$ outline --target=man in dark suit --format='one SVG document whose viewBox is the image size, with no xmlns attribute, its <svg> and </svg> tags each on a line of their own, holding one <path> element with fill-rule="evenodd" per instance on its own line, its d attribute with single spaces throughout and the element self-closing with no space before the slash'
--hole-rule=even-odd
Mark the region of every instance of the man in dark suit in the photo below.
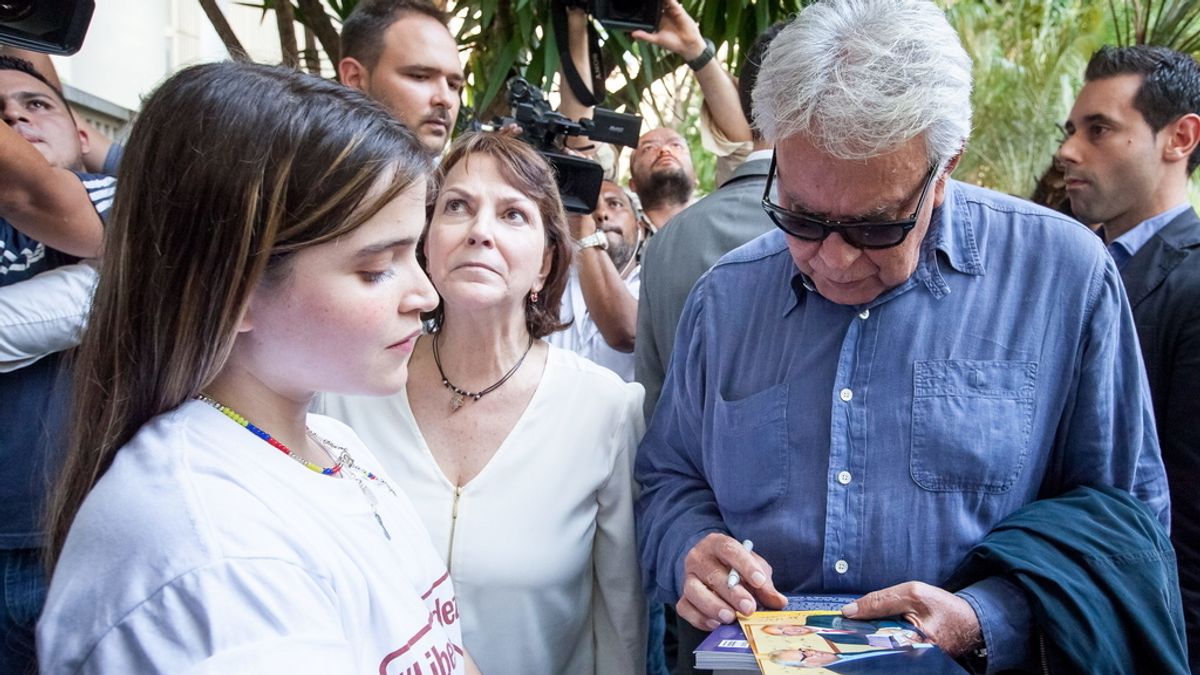
<svg viewBox="0 0 1200 675">
<path fill-rule="evenodd" d="M 642 262 L 642 275 L 637 322 L 637 335 L 644 336 L 635 343 L 635 378 L 646 390 L 644 409 L 647 420 L 651 417 L 661 389 L 671 354 L 677 324 L 687 297 L 696 280 L 724 254 L 775 227 L 761 207 L 761 198 L 770 166 L 771 146 L 754 127 L 751 109 L 750 94 L 757 78 L 758 67 L 771 40 L 782 28 L 780 24 L 767 29 L 753 44 L 739 73 L 738 92 L 754 141 L 754 151 L 716 191 L 680 212 L 669 221 L 674 227 L 664 228 L 647 243 Z"/>
<path fill-rule="evenodd" d="M 1086 224 L 1102 223 L 1101 232 L 1119 268 L 1136 322 L 1172 497 L 1172 539 L 1177 552 L 1192 671 L 1200 673 L 1200 502 L 1192 492 L 1200 478 L 1200 435 L 1195 426 L 1200 417 L 1200 219 L 1188 202 L 1187 182 L 1200 160 L 1200 65 L 1191 56 L 1160 47 L 1101 48 L 1089 62 L 1084 83 L 1065 126 L 1066 136 L 1056 156 L 1063 168 L 1072 210 Z"/>
</svg>

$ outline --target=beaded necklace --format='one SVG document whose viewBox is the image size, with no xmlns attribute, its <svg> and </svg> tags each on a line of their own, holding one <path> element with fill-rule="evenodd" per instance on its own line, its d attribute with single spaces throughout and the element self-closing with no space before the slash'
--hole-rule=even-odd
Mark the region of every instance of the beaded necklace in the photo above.
<svg viewBox="0 0 1200 675">
<path fill-rule="evenodd" d="M 244 417 L 231 408 L 204 394 L 197 394 L 197 399 L 215 408 L 226 416 L 286 455 L 312 471 L 325 475 L 335 476 L 339 475 L 343 466 L 335 460 L 333 466 L 323 467 L 298 456 L 284 444 L 250 422 Z M 328 454 L 328 449 L 315 436 L 312 431 L 306 428 L 306 432 L 317 441 Z"/>
<path fill-rule="evenodd" d="M 330 467 L 323 467 L 297 456 L 290 448 L 250 422 L 244 417 L 231 408 L 204 394 L 196 394 L 196 399 L 209 405 L 300 464 L 317 473 L 334 477 L 341 475 L 343 467 L 351 470 L 345 473 L 357 484 L 371 508 L 375 519 L 387 539 L 392 539 L 378 511 L 378 499 L 363 479 L 377 483 L 385 488 L 394 496 L 399 496 L 387 481 L 370 471 L 357 465 L 347 449 L 320 436 L 306 426 L 306 432 L 335 463 Z"/>
</svg>

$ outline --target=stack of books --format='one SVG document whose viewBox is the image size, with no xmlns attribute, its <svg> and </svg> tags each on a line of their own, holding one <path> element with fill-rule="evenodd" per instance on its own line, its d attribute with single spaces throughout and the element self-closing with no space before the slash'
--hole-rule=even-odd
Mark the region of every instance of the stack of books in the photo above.
<svg viewBox="0 0 1200 675">
<path fill-rule="evenodd" d="M 853 599 L 840 596 L 803 596 L 792 599 L 785 611 L 757 612 L 749 616 L 739 616 L 739 625 L 719 626 L 695 651 L 697 669 L 757 671 L 767 675 L 838 673 L 915 673 L 943 675 L 961 675 L 966 672 L 927 638 L 919 629 L 897 617 L 867 620 L 852 619 L 841 616 L 840 607 Z"/>
</svg>

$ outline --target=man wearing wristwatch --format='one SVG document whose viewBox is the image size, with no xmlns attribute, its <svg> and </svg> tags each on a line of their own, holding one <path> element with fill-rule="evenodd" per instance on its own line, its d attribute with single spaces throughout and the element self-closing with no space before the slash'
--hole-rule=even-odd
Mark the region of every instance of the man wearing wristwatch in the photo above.
<svg viewBox="0 0 1200 675">
<path fill-rule="evenodd" d="M 578 248 L 570 279 L 563 296 L 560 318 L 564 321 L 573 320 L 569 327 L 548 337 L 550 344 L 572 351 L 614 371 L 626 381 L 633 381 L 634 373 L 633 351 L 641 268 L 636 256 L 641 237 L 636 210 L 629 196 L 617 183 L 605 180 L 602 185 L 596 209 L 592 214 L 583 215 L 569 214 L 569 225 Z"/>
</svg>

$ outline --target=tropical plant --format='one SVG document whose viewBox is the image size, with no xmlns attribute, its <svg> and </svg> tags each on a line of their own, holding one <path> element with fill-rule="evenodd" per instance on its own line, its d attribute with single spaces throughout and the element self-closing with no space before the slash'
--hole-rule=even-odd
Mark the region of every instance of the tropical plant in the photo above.
<svg viewBox="0 0 1200 675">
<path fill-rule="evenodd" d="M 443 0 L 436 3 L 451 14 L 461 50 L 467 52 L 465 104 L 485 113 L 491 112 L 506 80 L 517 74 L 545 90 L 551 89 L 559 63 L 559 49 L 552 29 L 550 0 Z M 743 45 L 748 46 L 762 30 L 796 12 L 807 0 L 683 0 L 685 10 L 699 22 L 703 34 L 715 42 L 731 71 L 738 63 Z M 610 108 L 637 110 L 654 83 L 683 64 L 678 57 L 631 39 L 626 32 L 607 33 L 601 29 L 603 59 L 615 77 L 610 82 Z M 277 15 L 285 62 L 299 64 L 299 54 L 290 18 L 300 23 L 318 38 L 326 71 L 338 58 L 337 29 L 359 0 L 266 0 L 238 3 L 261 10 L 265 21 L 269 12 Z M 232 55 L 244 52 L 213 0 L 199 0 Z"/>
<path fill-rule="evenodd" d="M 552 26 L 550 0 L 442 0 L 436 3 L 450 14 L 460 49 L 466 54 L 463 114 L 489 120 L 508 112 L 503 85 L 517 74 L 545 91 L 553 91 L 560 60 L 559 49 Z M 648 125 L 669 124 L 683 131 L 691 148 L 702 187 L 711 188 L 716 159 L 702 149 L 698 128 L 700 94 L 680 58 L 656 47 L 631 39 L 627 32 L 608 32 L 600 27 L 602 58 L 608 72 L 606 108 L 648 116 Z M 274 13 L 279 32 L 283 62 L 296 68 L 301 62 L 309 72 L 331 74 L 338 59 L 337 29 L 360 0 L 263 0 L 238 3 L 261 10 L 264 22 Z M 685 10 L 698 21 L 702 34 L 712 40 L 729 71 L 735 71 L 743 52 L 763 29 L 792 15 L 810 0 L 682 0 Z M 244 58 L 245 52 L 213 0 L 199 0 L 232 56 Z M 305 48 L 299 50 L 294 30 L 294 21 L 304 26 Z"/>
<path fill-rule="evenodd" d="M 1124 46 L 1140 44 L 1163 46 L 1200 57 L 1200 3 L 1192 0 L 1110 0 L 1107 4 L 1108 20 L 1104 30 L 1097 32 L 1102 41 Z M 1052 158 L 1052 152 L 1046 151 L 1042 162 L 1046 167 L 1037 183 L 1037 189 L 1032 196 L 1034 200 L 1053 207 L 1065 206 L 1065 193 L 1061 188 L 1061 173 Z M 1192 203 L 1200 205 L 1200 189 L 1192 181 Z M 1082 77 L 1077 75 L 1074 79 L 1081 83 Z M 1095 49 L 1087 49 L 1087 56 Z"/>
<path fill-rule="evenodd" d="M 1195 0 L 975 0 L 941 0 L 975 62 L 974 133 L 957 176 L 1014 194 L 1028 194 L 1051 161 L 1057 140 L 1056 123 L 1064 119 L 1079 86 L 1087 58 L 1103 42 L 1159 44 L 1200 55 L 1200 3 Z M 464 104 L 483 120 L 504 112 L 503 84 L 515 74 L 548 91 L 553 90 L 560 53 L 551 26 L 549 0 L 442 0 L 438 3 L 453 16 L 459 44 L 467 56 Z M 713 158 L 701 150 L 698 131 L 699 91 L 677 57 L 629 38 L 628 34 L 602 32 L 604 61 L 610 68 L 608 108 L 645 114 L 652 124 L 669 123 L 685 131 L 703 180 L 712 174 Z M 337 29 L 359 0 L 263 0 L 249 5 L 276 16 L 285 61 L 328 74 L 337 60 Z M 687 12 L 696 19 L 731 71 L 739 64 L 742 51 L 762 29 L 795 13 L 809 0 L 682 0 Z M 199 0 L 233 54 L 242 49 L 212 0 Z M 305 48 L 299 49 L 288 15 L 304 26 Z"/>
<path fill-rule="evenodd" d="M 1200 55 L 1200 4 L 1193 0 L 1160 0 L 1116 2 L 1109 0 L 1109 7 L 1117 44 L 1125 45 L 1143 44 L 1163 46 L 1194 55 Z"/>
<path fill-rule="evenodd" d="M 1017 0 L 1010 2 L 953 2 L 947 11 L 974 63 L 974 133 L 955 176 L 999 190 L 1021 195 L 1029 195 L 1058 143 L 1058 126 L 1071 106 L 1088 55 L 1104 41 L 1104 9 L 1098 3 L 1074 0 Z"/>
</svg>

